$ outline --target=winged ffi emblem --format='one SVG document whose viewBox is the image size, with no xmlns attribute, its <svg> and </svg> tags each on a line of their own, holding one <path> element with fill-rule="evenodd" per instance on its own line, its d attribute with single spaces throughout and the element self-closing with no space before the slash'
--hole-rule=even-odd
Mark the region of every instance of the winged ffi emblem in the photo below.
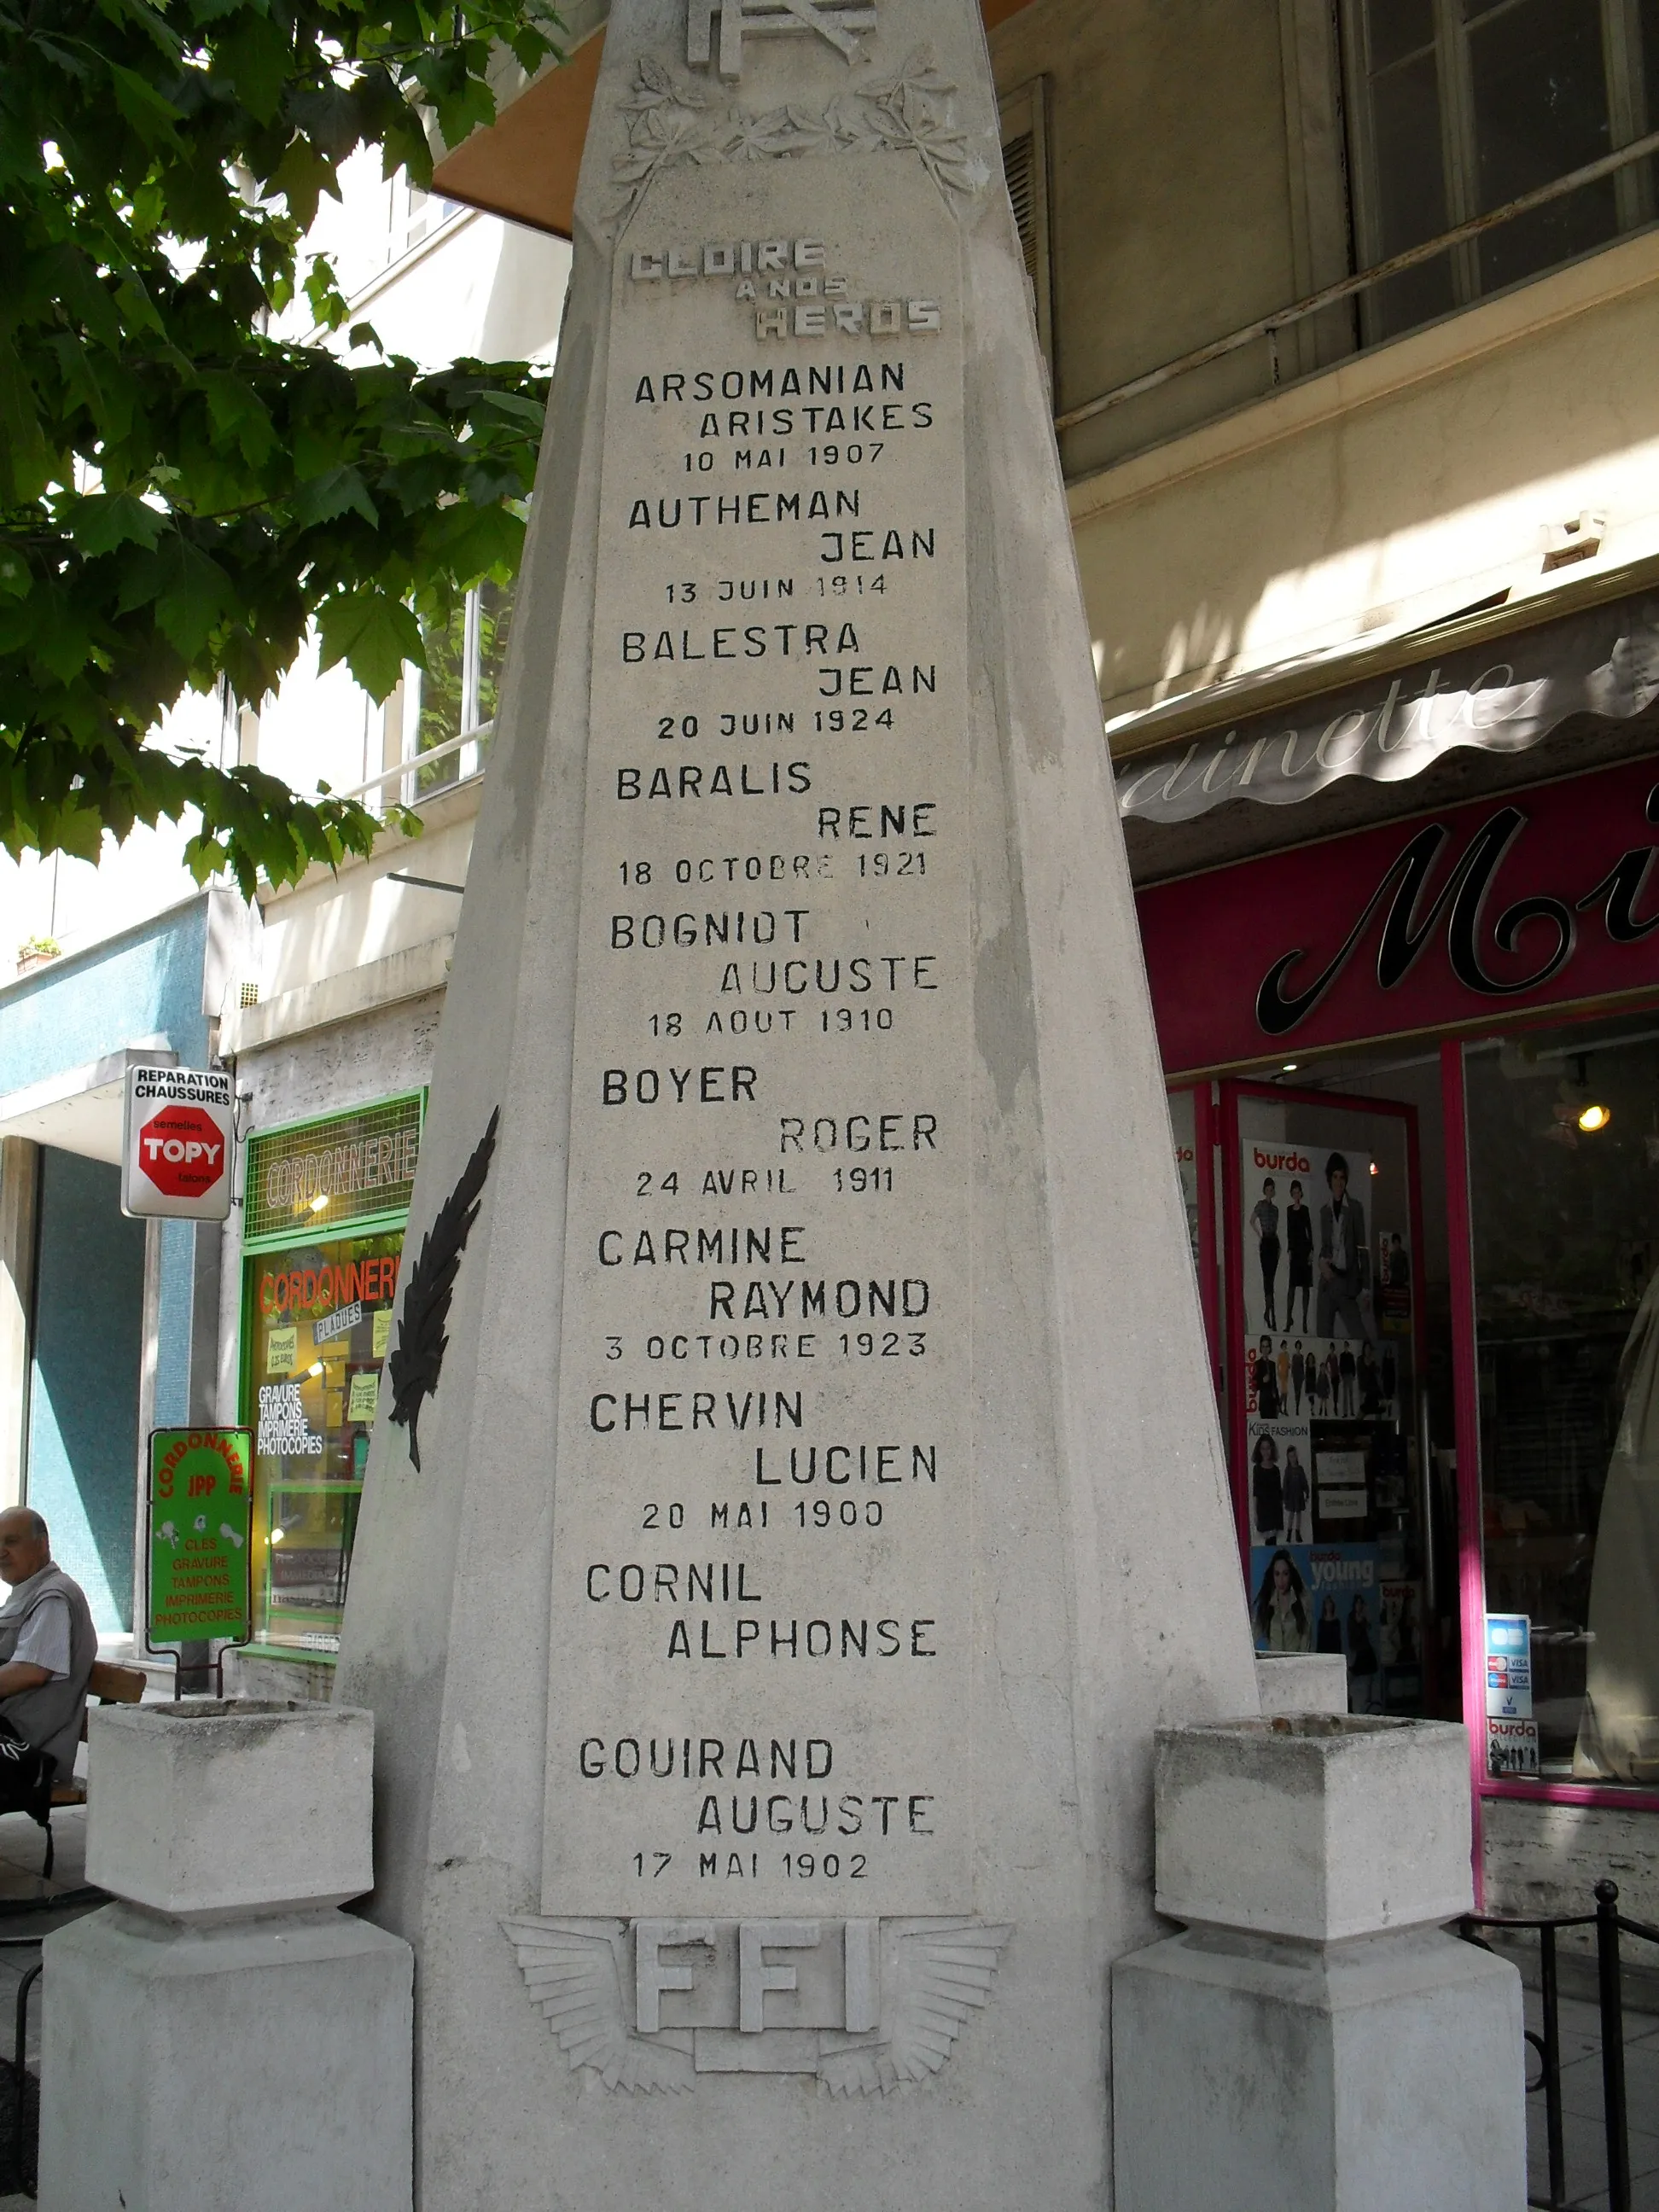
<svg viewBox="0 0 1659 2212">
<path fill-rule="evenodd" d="M 880 1923 L 880 2025 L 866 2034 L 821 2030 L 817 2038 L 816 2077 L 832 2095 L 889 2094 L 903 2083 L 925 2081 L 943 2069 L 966 2022 L 991 2000 L 1000 1956 L 1012 1927 L 965 1918 L 896 1918 Z M 502 1921 L 533 2004 L 542 2012 L 572 2068 L 592 2067 L 609 2089 L 645 2093 L 691 2091 L 700 2072 L 723 2071 L 722 2036 L 702 2046 L 705 2030 L 671 2029 L 644 2036 L 635 2031 L 625 1995 L 631 1979 L 629 1923 L 621 1920 L 536 1917 Z M 786 2071 L 804 2070 L 793 2055 Z M 764 2045 L 767 2030 L 753 2041 Z"/>
<path fill-rule="evenodd" d="M 533 2004 L 542 2011 L 573 2069 L 588 2065 L 599 2072 L 607 2088 L 644 2092 L 690 2090 L 696 2085 L 691 2050 L 631 2033 L 623 2012 L 623 1986 L 627 1967 L 627 1923 L 620 1920 L 534 1918 L 506 1920 L 501 1924 L 514 1948 Z"/>
<path fill-rule="evenodd" d="M 838 2051 L 821 2051 L 817 2075 L 833 2094 L 889 2093 L 903 2081 L 921 2081 L 941 2070 L 952 2054 L 955 2041 L 973 2012 L 988 2004 L 1002 1947 L 1012 1931 L 1009 1924 L 992 1925 L 965 1918 L 903 1920 L 883 1923 L 884 1989 L 881 2026 L 875 2041 Z"/>
</svg>

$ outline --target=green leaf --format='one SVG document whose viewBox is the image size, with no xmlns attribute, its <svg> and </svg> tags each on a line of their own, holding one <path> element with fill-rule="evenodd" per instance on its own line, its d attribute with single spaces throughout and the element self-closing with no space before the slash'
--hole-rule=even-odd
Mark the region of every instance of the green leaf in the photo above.
<svg viewBox="0 0 1659 2212">
<path fill-rule="evenodd" d="M 153 148 L 169 143 L 175 137 L 175 126 L 182 118 L 181 112 L 140 74 L 109 58 L 105 63 L 118 108 L 145 144 Z"/>
<path fill-rule="evenodd" d="M 156 620 L 162 632 L 187 662 L 195 660 L 216 625 L 233 604 L 234 594 L 228 576 L 216 562 L 175 532 L 159 548 L 161 587 L 156 601 Z"/>
<path fill-rule="evenodd" d="M 258 467 L 270 454 L 276 440 L 268 408 L 247 381 L 227 370 L 208 370 L 202 374 L 201 382 L 215 430 L 235 440 L 240 451 L 251 466 Z"/>
<path fill-rule="evenodd" d="M 511 507 L 502 505 L 476 507 L 464 503 L 445 509 L 442 517 L 446 562 L 461 588 L 467 588 L 489 574 L 510 574 L 516 568 L 522 550 L 526 523 Z"/>
<path fill-rule="evenodd" d="M 31 618 L 29 647 L 33 659 L 64 684 L 71 683 L 85 666 L 92 647 L 88 628 L 70 605 L 66 593 L 61 589 L 33 592 L 24 611 Z"/>
<path fill-rule="evenodd" d="M 355 677 L 378 702 L 386 698 L 398 684 L 405 661 L 424 665 L 420 628 L 411 610 L 386 592 L 369 587 L 343 593 L 325 602 L 317 614 L 321 641 L 320 667 L 325 671 L 344 659 Z"/>
<path fill-rule="evenodd" d="M 266 15 L 248 12 L 228 33 L 216 42 L 213 72 L 231 81 L 240 99 L 259 123 L 267 124 L 275 119 L 282 106 L 293 64 L 292 49 L 277 24 Z"/>
<path fill-rule="evenodd" d="M 308 229 L 315 220 L 319 202 L 325 189 L 336 198 L 339 197 L 333 164 L 307 139 L 297 137 L 290 142 L 266 182 L 269 191 L 283 196 L 291 212 L 304 228 Z"/>
<path fill-rule="evenodd" d="M 134 543 L 153 550 L 166 524 L 166 515 L 129 492 L 112 495 L 91 495 L 76 501 L 70 514 L 70 532 L 82 552 L 94 556 L 110 552 L 124 543 Z"/>
<path fill-rule="evenodd" d="M 539 434 L 544 425 L 545 403 L 515 392 L 485 389 L 472 398 L 471 411 L 473 415 L 496 416 L 522 425 Z"/>
<path fill-rule="evenodd" d="M 72 804 L 57 810 L 54 842 L 57 848 L 82 860 L 95 863 L 100 856 L 103 834 L 103 823 L 97 811 Z"/>
<path fill-rule="evenodd" d="M 380 517 L 357 467 L 342 465 L 308 480 L 299 488 L 294 504 L 295 517 L 304 527 L 330 520 L 345 513 L 356 512 L 374 527 L 379 527 Z"/>
<path fill-rule="evenodd" d="M 36 499 L 46 487 L 51 473 L 51 453 L 40 425 L 34 392 L 18 351 L 8 335 L 0 334 L 0 502 L 21 505 Z"/>
</svg>

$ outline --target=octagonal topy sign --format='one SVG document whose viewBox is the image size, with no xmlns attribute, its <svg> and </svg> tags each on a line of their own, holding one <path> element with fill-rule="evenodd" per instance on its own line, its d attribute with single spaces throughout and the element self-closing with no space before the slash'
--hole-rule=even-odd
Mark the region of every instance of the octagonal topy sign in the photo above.
<svg viewBox="0 0 1659 2212">
<path fill-rule="evenodd" d="M 228 1215 L 234 1177 L 234 1143 L 233 1077 L 228 1070 L 134 1064 L 128 1069 L 124 1127 L 122 1208 L 129 1216 L 222 1220 Z"/>
</svg>

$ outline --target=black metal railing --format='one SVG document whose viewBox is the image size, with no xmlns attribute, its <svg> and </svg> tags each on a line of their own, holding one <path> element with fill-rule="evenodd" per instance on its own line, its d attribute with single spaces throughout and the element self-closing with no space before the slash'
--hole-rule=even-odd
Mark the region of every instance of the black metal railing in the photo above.
<svg viewBox="0 0 1659 2212">
<path fill-rule="evenodd" d="M 1608 2212 L 1632 2212 L 1632 2204 L 1625 2057 L 1620 1937 L 1628 1935 L 1659 1946 L 1659 1929 L 1620 1913 L 1618 1885 L 1605 1878 L 1595 1886 L 1595 1912 L 1548 1918 L 1469 1914 L 1461 1919 L 1458 1930 L 1465 1939 L 1490 1949 L 1475 1931 L 1483 1928 L 1539 1935 L 1541 2031 L 1525 2030 L 1526 2039 L 1541 2060 L 1539 2079 L 1528 2084 L 1528 2093 L 1544 2096 L 1550 2194 L 1543 2198 L 1528 2196 L 1528 2205 L 1547 2212 L 1563 2212 L 1567 2204 L 1559 2032 L 1557 1936 L 1563 1929 L 1595 1928 Z"/>
</svg>

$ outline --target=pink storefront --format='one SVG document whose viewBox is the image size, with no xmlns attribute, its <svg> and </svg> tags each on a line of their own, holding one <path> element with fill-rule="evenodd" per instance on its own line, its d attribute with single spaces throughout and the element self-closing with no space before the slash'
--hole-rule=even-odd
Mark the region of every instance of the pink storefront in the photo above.
<svg viewBox="0 0 1659 2212">
<path fill-rule="evenodd" d="M 1659 720 L 1652 603 L 1630 597 L 1555 623 L 1386 660 L 1346 686 L 1162 735 L 1157 716 L 1119 757 L 1120 792 L 1232 1474 L 1242 1559 L 1260 1648 L 1342 1653 L 1353 1711 L 1467 1718 L 1479 1813 L 1496 1800 L 1659 1814 Z M 1659 1853 L 1659 1826 L 1641 1823 L 1644 1857 Z"/>
</svg>

